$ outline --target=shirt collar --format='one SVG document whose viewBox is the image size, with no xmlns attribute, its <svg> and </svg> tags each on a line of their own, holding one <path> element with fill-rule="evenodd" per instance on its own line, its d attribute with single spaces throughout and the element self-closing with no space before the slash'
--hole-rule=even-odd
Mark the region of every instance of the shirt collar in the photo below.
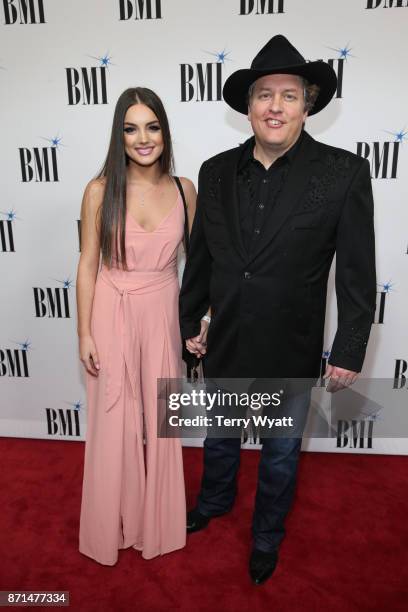
<svg viewBox="0 0 408 612">
<path fill-rule="evenodd" d="M 243 170 L 245 166 L 251 162 L 255 162 L 260 163 L 254 157 L 253 152 L 255 145 L 255 137 L 253 136 L 243 145 L 241 154 L 238 165 L 238 171 Z M 285 161 L 292 163 L 298 149 L 303 138 L 304 134 L 303 128 L 297 140 L 288 151 L 287 151 L 272 164 L 271 169 L 278 160 Z"/>
</svg>

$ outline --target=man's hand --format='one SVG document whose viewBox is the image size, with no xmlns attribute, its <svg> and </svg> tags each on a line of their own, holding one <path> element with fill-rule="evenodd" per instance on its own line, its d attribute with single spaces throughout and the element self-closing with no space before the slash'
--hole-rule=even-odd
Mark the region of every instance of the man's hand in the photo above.
<svg viewBox="0 0 408 612">
<path fill-rule="evenodd" d="M 207 321 L 201 320 L 201 327 L 199 335 L 195 337 L 186 340 L 186 344 L 187 350 L 191 353 L 196 354 L 197 358 L 201 358 L 206 353 L 207 339 L 209 324 Z"/>
<path fill-rule="evenodd" d="M 323 378 L 331 378 L 327 387 L 327 391 L 333 393 L 345 388 L 353 384 L 358 377 L 358 373 L 342 368 L 328 364 L 326 368 L 325 374 Z"/>
</svg>

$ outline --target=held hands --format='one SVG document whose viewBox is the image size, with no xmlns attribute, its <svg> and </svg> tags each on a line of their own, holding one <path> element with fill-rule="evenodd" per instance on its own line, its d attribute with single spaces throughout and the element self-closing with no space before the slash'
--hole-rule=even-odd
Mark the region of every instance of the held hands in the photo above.
<svg viewBox="0 0 408 612">
<path fill-rule="evenodd" d="M 99 360 L 95 344 L 93 339 L 90 335 L 79 338 L 79 349 L 80 359 L 84 366 L 87 372 L 92 375 L 97 377 L 100 369 Z"/>
<path fill-rule="evenodd" d="M 205 355 L 206 351 L 207 341 L 207 337 L 209 324 L 206 320 L 201 320 L 201 327 L 199 335 L 195 337 L 190 338 L 186 340 L 186 345 L 187 349 L 190 353 L 195 354 L 198 359 Z"/>
<path fill-rule="evenodd" d="M 358 373 L 342 368 L 328 364 L 326 368 L 325 374 L 323 378 L 331 378 L 327 387 L 327 391 L 333 393 L 348 387 L 354 383 L 358 376 Z"/>
</svg>

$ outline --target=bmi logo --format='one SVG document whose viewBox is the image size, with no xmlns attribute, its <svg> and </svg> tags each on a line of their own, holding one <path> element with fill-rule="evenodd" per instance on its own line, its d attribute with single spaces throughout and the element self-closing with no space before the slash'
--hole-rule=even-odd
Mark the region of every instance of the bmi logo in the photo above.
<svg viewBox="0 0 408 612">
<path fill-rule="evenodd" d="M 123 21 L 131 19 L 139 20 L 148 19 L 146 20 L 157 19 L 162 19 L 161 0 L 119 0 L 119 10 L 120 16 L 119 20 Z"/>
<path fill-rule="evenodd" d="M 207 101 L 222 101 L 222 96 L 223 78 L 222 71 L 225 61 L 229 60 L 229 53 L 225 49 L 220 53 L 206 52 L 215 57 L 216 61 L 204 63 L 187 64 L 180 64 L 181 92 L 181 102 L 187 102 L 194 101 L 198 102 Z"/>
<path fill-rule="evenodd" d="M 343 79 L 345 63 L 346 63 L 349 57 L 354 57 L 351 53 L 351 49 L 348 44 L 343 47 L 333 48 L 330 47 L 330 49 L 338 53 L 338 57 L 328 59 L 327 62 L 333 69 L 336 73 L 337 77 L 337 83 L 336 98 L 343 98 Z"/>
<path fill-rule="evenodd" d="M 371 165 L 371 177 L 383 179 L 396 179 L 397 175 L 399 159 L 399 152 L 400 148 L 407 136 L 408 132 L 401 130 L 397 132 L 386 132 L 393 136 L 394 140 L 385 141 L 381 142 L 377 141 L 369 143 L 367 142 L 357 142 L 357 154 L 366 159 L 368 159 Z"/>
<path fill-rule="evenodd" d="M 366 9 L 373 9 L 381 7 L 384 8 L 403 8 L 408 7 L 408 0 L 367 0 L 367 4 Z"/>
<path fill-rule="evenodd" d="M 369 418 L 361 421 L 353 420 L 349 421 L 345 420 L 338 420 L 337 425 L 337 442 L 336 446 L 339 448 L 372 448 L 373 430 L 374 420 Z"/>
<path fill-rule="evenodd" d="M 394 382 L 393 389 L 401 389 L 407 386 L 407 377 L 408 361 L 403 359 L 396 359 L 395 364 L 394 378 Z"/>
<path fill-rule="evenodd" d="M 112 65 L 111 58 L 107 53 L 102 57 L 89 56 L 99 62 L 99 66 L 74 68 L 70 67 L 66 68 L 66 77 L 67 87 L 68 105 L 99 105 L 108 103 L 107 94 L 107 71 L 110 65 Z"/>
<path fill-rule="evenodd" d="M 19 378 L 24 377 L 29 377 L 28 353 L 31 343 L 27 340 L 23 342 L 12 342 L 20 348 L 8 348 L 0 349 L 0 377 L 6 376 Z"/>
<path fill-rule="evenodd" d="M 19 148 L 22 182 L 59 182 L 57 153 L 62 139 L 58 136 L 51 138 L 41 138 L 51 143 L 51 146 L 26 148 Z"/>
<path fill-rule="evenodd" d="M 35 316 L 38 318 L 70 318 L 69 297 L 69 290 L 73 285 L 72 280 L 68 279 L 63 281 L 56 281 L 62 284 L 62 287 L 47 287 L 43 288 L 37 287 L 33 287 L 35 311 Z"/>
<path fill-rule="evenodd" d="M 242 15 L 257 14 L 255 15 L 264 14 L 273 14 L 284 13 L 284 0 L 240 0 L 240 10 L 239 14 Z"/>
<path fill-rule="evenodd" d="M 45 18 L 43 0 L 3 0 L 3 8 L 5 25 L 10 25 L 18 22 L 21 24 L 40 24 L 45 23 Z"/>
<path fill-rule="evenodd" d="M 8 212 L 0 212 L 1 215 L 5 216 L 5 219 L 0 219 L 0 248 L 1 252 L 15 252 L 15 248 L 13 228 L 13 223 L 16 218 L 16 213 L 12 210 Z"/>
<path fill-rule="evenodd" d="M 393 285 L 389 280 L 387 283 L 377 285 L 380 287 L 380 291 L 377 291 L 377 296 L 376 311 L 374 321 L 375 324 L 384 324 L 384 319 L 386 304 L 386 300 L 387 296 L 392 289 Z"/>
<path fill-rule="evenodd" d="M 71 406 L 71 408 L 60 408 L 56 409 L 52 408 L 46 408 L 47 430 L 47 435 L 57 435 L 75 437 L 80 437 L 80 429 L 79 412 L 82 410 L 83 406 L 81 401 L 77 401 L 73 403 L 64 402 Z"/>
</svg>

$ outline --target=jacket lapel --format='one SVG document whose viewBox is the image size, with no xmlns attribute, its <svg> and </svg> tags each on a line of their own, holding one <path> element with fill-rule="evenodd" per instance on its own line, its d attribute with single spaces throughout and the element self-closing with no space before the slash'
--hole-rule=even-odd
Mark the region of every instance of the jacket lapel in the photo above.
<svg viewBox="0 0 408 612">
<path fill-rule="evenodd" d="M 239 219 L 239 205 L 237 179 L 237 172 L 239 159 L 242 151 L 242 146 L 232 150 L 231 154 L 226 157 L 219 176 L 220 188 L 220 201 L 224 209 L 226 219 L 228 227 L 231 233 L 231 238 L 234 245 L 241 258 L 246 262 L 248 258 L 243 242 Z"/>
<path fill-rule="evenodd" d="M 316 142 L 310 135 L 305 132 L 299 148 L 291 165 L 282 190 L 272 210 L 265 220 L 260 240 L 251 253 L 249 261 L 254 260 L 259 254 L 274 238 L 282 226 L 292 213 L 298 204 L 299 200 L 305 192 L 312 173 L 312 169 L 315 159 L 319 157 Z"/>
</svg>

